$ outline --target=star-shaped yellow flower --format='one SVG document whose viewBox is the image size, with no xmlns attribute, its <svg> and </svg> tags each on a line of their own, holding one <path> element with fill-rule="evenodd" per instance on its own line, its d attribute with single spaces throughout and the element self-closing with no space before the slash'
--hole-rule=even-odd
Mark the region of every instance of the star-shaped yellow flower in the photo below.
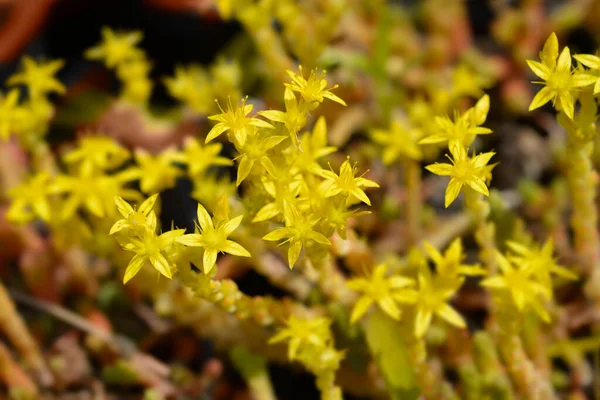
<svg viewBox="0 0 600 400">
<path fill-rule="evenodd" d="M 376 267 L 370 277 L 366 278 L 356 278 L 347 282 L 347 286 L 351 289 L 361 292 L 361 296 L 354 305 L 350 320 L 352 324 L 358 321 L 368 310 L 371 305 L 375 303 L 388 315 L 395 320 L 399 320 L 401 315 L 401 311 L 397 304 L 409 304 L 415 302 L 417 293 L 412 288 L 415 284 L 414 280 L 409 278 L 396 275 L 386 277 L 387 267 L 384 263 Z"/>
<path fill-rule="evenodd" d="M 489 192 L 485 182 L 485 175 L 487 171 L 488 163 L 495 153 L 491 152 L 483 153 L 473 157 L 469 157 L 464 146 L 456 144 L 450 148 L 452 158 L 448 157 L 452 164 L 444 163 L 437 163 L 426 166 L 426 169 L 437 175 L 444 176 L 450 176 L 451 178 L 445 193 L 445 206 L 448 207 L 456 198 L 459 194 L 463 186 L 466 185 L 478 192 L 488 196 Z"/>
<path fill-rule="evenodd" d="M 211 218 L 205 208 L 200 204 L 198 204 L 197 214 L 200 233 L 187 234 L 177 238 L 177 242 L 187 246 L 201 247 L 204 249 L 203 262 L 203 270 L 207 274 L 212 270 L 215 265 L 218 253 L 221 252 L 244 257 L 250 257 L 250 254 L 243 246 L 227 238 L 238 228 L 242 221 L 243 215 L 230 219 L 229 220 L 226 210 L 223 218 Z M 222 213 L 223 210 L 216 210 Z"/>
<path fill-rule="evenodd" d="M 575 94 L 579 88 L 596 83 L 597 78 L 591 75 L 573 71 L 570 50 L 566 46 L 559 55 L 559 47 L 558 40 L 554 32 L 552 33 L 546 42 L 540 55 L 541 63 L 536 61 L 527 60 L 528 65 L 537 76 L 544 80 L 544 82 L 533 82 L 546 85 L 536 95 L 530 104 L 529 111 L 533 110 L 540 107 L 550 101 L 554 104 L 558 103 L 561 110 L 572 120 L 574 115 Z"/>
<path fill-rule="evenodd" d="M 22 70 L 10 77 L 7 81 L 8 85 L 17 85 L 22 84 L 28 86 L 31 98 L 39 98 L 50 93 L 65 93 L 65 87 L 56 79 L 55 74 L 61 69 L 64 64 L 63 60 L 58 60 L 43 62 L 44 61 L 37 62 L 32 58 L 25 56 L 22 60 Z"/>
</svg>

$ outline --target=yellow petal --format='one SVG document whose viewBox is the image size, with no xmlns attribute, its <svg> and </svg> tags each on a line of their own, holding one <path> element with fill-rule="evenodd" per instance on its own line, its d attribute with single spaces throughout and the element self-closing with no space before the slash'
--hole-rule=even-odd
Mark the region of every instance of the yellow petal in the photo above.
<svg viewBox="0 0 600 400">
<path fill-rule="evenodd" d="M 554 92 L 550 89 L 547 87 L 543 87 L 535 96 L 532 101 L 529 107 L 529 111 L 535 110 L 536 109 L 542 106 L 548 102 L 551 101 L 554 96 Z"/>
<path fill-rule="evenodd" d="M 388 315 L 392 318 L 396 320 L 400 320 L 400 311 L 394 300 L 391 296 L 387 296 L 378 300 L 377 302 L 380 308 Z"/>
<path fill-rule="evenodd" d="M 465 328 L 466 324 L 464 320 L 460 314 L 453 308 L 447 304 L 443 304 L 437 311 L 436 309 L 436 314 L 450 324 L 460 328 Z"/>
<path fill-rule="evenodd" d="M 161 253 L 158 253 L 150 255 L 149 259 L 154 268 L 164 276 L 172 280 L 172 272 L 169 263 L 165 257 Z"/>
<path fill-rule="evenodd" d="M 526 60 L 527 63 L 531 70 L 539 77 L 545 80 L 547 80 L 551 74 L 552 73 L 550 69 L 546 66 L 538 62 L 529 60 Z"/>
<path fill-rule="evenodd" d="M 483 180 L 477 177 L 474 177 L 466 183 L 474 190 L 489 197 L 489 193 L 488 189 Z"/>
<path fill-rule="evenodd" d="M 202 235 L 198 234 L 186 234 L 175 239 L 176 242 L 187 246 L 197 247 L 201 247 L 203 243 L 201 239 L 202 239 Z"/>
<path fill-rule="evenodd" d="M 556 60 L 558 56 L 559 45 L 558 40 L 556 34 L 552 32 L 545 43 L 542 52 L 540 53 L 540 57 L 543 63 L 553 70 L 556 65 Z"/>
<path fill-rule="evenodd" d="M 288 261 L 290 269 L 292 269 L 298 258 L 302 249 L 302 242 L 298 241 L 293 241 L 290 245 L 288 252 Z"/>
<path fill-rule="evenodd" d="M 555 71 L 558 72 L 562 71 L 567 72 L 571 72 L 571 58 L 570 51 L 568 47 L 565 47 L 558 58 L 556 67 Z"/>
<path fill-rule="evenodd" d="M 437 175 L 442 176 L 451 176 L 453 171 L 453 166 L 449 164 L 445 163 L 437 163 L 426 166 L 425 168 L 429 171 Z"/>
<path fill-rule="evenodd" d="M 251 257 L 251 255 L 244 247 L 237 243 L 233 241 L 229 240 L 227 240 L 225 246 L 220 250 L 223 251 L 223 252 L 238 256 L 247 257 Z"/>
<path fill-rule="evenodd" d="M 116 196 L 115 198 L 114 196 L 114 201 L 120 214 L 124 217 L 126 218 L 134 211 L 130 204 L 120 197 Z"/>
<path fill-rule="evenodd" d="M 120 231 L 125 228 L 128 224 L 128 222 L 126 219 L 122 219 L 115 222 L 115 223 L 111 228 L 109 234 L 109 235 L 113 235 L 115 233 Z"/>
<path fill-rule="evenodd" d="M 211 141 L 217 137 L 221 135 L 221 134 L 229 129 L 229 127 L 223 123 L 218 123 L 210 130 L 205 140 L 205 144 Z"/>
<path fill-rule="evenodd" d="M 264 238 L 261 239 L 268 241 L 278 241 L 289 236 L 290 234 L 289 229 L 287 228 L 279 228 L 262 237 Z"/>
<path fill-rule="evenodd" d="M 361 296 L 358 300 L 354 305 L 351 316 L 350 321 L 351 323 L 355 323 L 366 313 L 368 309 L 373 303 L 373 299 L 366 296 Z"/>
<path fill-rule="evenodd" d="M 198 222 L 200 226 L 202 229 L 206 229 L 209 227 L 213 227 L 213 223 L 212 219 L 205 208 L 200 204 L 198 204 L 197 208 L 197 212 Z"/>
<path fill-rule="evenodd" d="M 585 66 L 592 69 L 600 69 L 600 57 L 594 55 L 584 54 L 579 54 L 572 57 L 575 58 L 575 59 Z"/>
<path fill-rule="evenodd" d="M 458 196 L 461 190 L 463 184 L 459 181 L 453 178 L 452 178 L 449 183 L 446 190 L 445 195 L 445 207 L 447 208 Z"/>
<path fill-rule="evenodd" d="M 242 221 L 244 216 L 240 215 L 226 222 L 220 229 L 224 233 L 228 236 L 238 228 Z"/>
<path fill-rule="evenodd" d="M 145 258 L 136 254 L 131 260 L 128 265 L 127 267 L 124 275 L 123 282 L 125 284 L 136 275 L 144 264 L 146 260 Z"/>
<path fill-rule="evenodd" d="M 216 263 L 217 255 L 218 252 L 214 250 L 207 250 L 205 249 L 203 256 L 203 270 L 205 274 L 208 274 L 214 267 Z"/>
<path fill-rule="evenodd" d="M 246 156 L 242 156 L 239 163 L 237 175 L 236 184 L 238 186 L 244 181 L 251 171 L 254 164 L 254 160 L 248 159 L 250 158 Z"/>
<path fill-rule="evenodd" d="M 566 92 L 567 93 L 560 93 L 558 97 L 560 108 L 566 115 L 568 118 L 572 120 L 574 116 L 574 99 L 572 95 L 570 93 Z"/>
<path fill-rule="evenodd" d="M 158 194 L 154 194 L 144 201 L 140 206 L 138 211 L 144 215 L 148 215 L 148 214 L 153 208 L 156 201 L 158 197 Z"/>
<path fill-rule="evenodd" d="M 432 316 L 432 312 L 420 308 L 417 313 L 415 323 L 415 335 L 420 338 L 424 335 L 428 328 L 431 322 Z"/>
</svg>

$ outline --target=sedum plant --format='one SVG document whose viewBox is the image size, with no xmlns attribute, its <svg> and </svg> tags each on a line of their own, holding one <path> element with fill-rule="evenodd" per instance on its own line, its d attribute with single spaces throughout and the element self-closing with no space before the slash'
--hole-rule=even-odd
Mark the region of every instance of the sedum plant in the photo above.
<svg viewBox="0 0 600 400">
<path fill-rule="evenodd" d="M 0 138 L 3 146 L 15 146 L 27 160 L 20 177 L 2 181 L 3 217 L 22 242 L 43 229 L 48 238 L 47 253 L 69 267 L 74 287 L 83 286 L 93 266 L 87 259 L 102 260 L 104 269 L 92 278 L 103 284 L 117 278 L 135 301 L 151 306 L 153 315 L 215 343 L 219 357 L 229 357 L 246 381 L 253 399 L 275 398 L 266 363 L 289 364 L 313 374 L 322 400 L 337 400 L 354 394 L 368 398 L 419 399 L 581 399 L 591 367 L 583 354 L 599 349 L 593 328 L 583 340 L 569 322 L 567 300 L 574 292 L 594 316 L 600 297 L 600 256 L 596 194 L 596 131 L 600 58 L 591 54 L 572 54 L 552 32 L 536 60 L 524 60 L 543 86 L 528 105 L 534 117 L 549 102 L 556 112 L 566 149 L 555 152 L 558 176 L 550 189 L 530 182 L 522 183 L 518 207 L 509 205 L 512 192 L 497 190 L 493 180 L 502 167 L 502 150 L 489 145 L 498 134 L 493 98 L 484 93 L 495 77 L 466 55 L 454 59 L 435 47 L 448 27 L 438 21 L 429 28 L 438 40 L 427 49 L 428 62 L 420 61 L 408 44 L 396 41 L 394 23 L 407 20 L 399 8 L 385 3 L 381 12 L 360 2 L 220 1 L 215 2 L 223 18 L 238 18 L 257 47 L 257 62 L 264 66 L 259 93 L 244 97 L 243 81 L 249 73 L 236 62 L 221 56 L 212 66 L 181 65 L 161 82 L 179 105 L 165 117 L 152 109 L 152 63 L 140 45 L 143 33 L 102 30 L 100 43 L 86 51 L 85 56 L 114 71 L 122 87 L 111 107 L 129 109 L 148 127 L 172 128 L 190 116 L 203 121 L 191 132 L 156 148 L 127 142 L 99 129 L 89 129 L 68 145 L 55 149 L 46 140 L 56 111 L 52 98 L 67 91 L 56 76 L 64 62 L 25 59 L 0 98 Z M 0 299 L 7 307 L 1 313 L 0 326 L 34 372 L 49 375 L 49 369 L 2 285 Z M 359 54 L 330 44 L 337 23 L 347 30 L 343 17 L 359 19 L 375 38 L 373 54 Z M 123 351 L 104 375 L 127 383 L 148 384 Z M 246 273 L 258 274 L 284 295 L 249 294 L 238 277 Z M 194 208 L 186 221 L 173 221 L 165 214 L 174 203 L 175 208 Z M 182 397 L 186 389 L 168 393 L 158 384 L 144 396 Z M 394 63 L 399 56 L 421 66 L 417 74 Z M 32 292 L 40 287 L 33 273 L 24 280 Z M 460 2 L 450 2 L 456 19 L 465 11 Z M 365 79 L 365 99 L 351 92 Z M 430 0 L 422 12 L 431 13 L 440 2 Z M 407 23 L 404 29 L 416 36 L 419 30 Z M 278 33 L 268 21 L 283 21 Z M 41 275 L 41 264 L 30 268 Z M 378 26 L 368 25 L 374 15 Z M 328 75 L 322 66 L 333 65 Z"/>
</svg>

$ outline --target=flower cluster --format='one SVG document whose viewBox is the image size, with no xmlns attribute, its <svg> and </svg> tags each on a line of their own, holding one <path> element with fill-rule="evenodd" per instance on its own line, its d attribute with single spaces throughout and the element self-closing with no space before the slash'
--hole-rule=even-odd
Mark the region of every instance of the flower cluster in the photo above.
<svg viewBox="0 0 600 400">
<path fill-rule="evenodd" d="M 355 302 L 351 317 L 351 322 L 356 322 L 366 313 L 373 304 L 377 304 L 382 311 L 394 320 L 400 320 L 403 309 L 412 311 L 408 314 L 414 316 L 413 326 L 415 337 L 422 337 L 426 332 L 434 315 L 454 326 L 461 328 L 465 327 L 465 321 L 455 309 L 447 303 L 457 292 L 463 284 L 466 276 L 484 275 L 484 271 L 479 266 L 463 264 L 464 253 L 460 239 L 455 239 L 443 255 L 428 242 L 423 243 L 425 249 L 435 265 L 435 272 L 432 272 L 426 263 L 419 263 L 419 267 L 415 278 L 394 273 L 387 277 L 387 267 L 384 263 L 376 267 L 369 278 L 356 278 L 349 281 L 346 286 L 361 293 L 361 297 Z"/>
<path fill-rule="evenodd" d="M 241 82 L 241 68 L 239 64 L 235 62 L 221 58 L 207 70 L 199 65 L 177 66 L 174 73 L 174 76 L 165 78 L 164 83 L 169 93 L 175 98 L 197 113 L 202 114 L 207 114 L 213 111 L 215 98 L 222 100 L 240 97 L 239 89 Z"/>
<path fill-rule="evenodd" d="M 553 256 L 553 242 L 549 239 L 542 247 L 528 246 L 512 241 L 506 243 L 510 251 L 506 256 L 500 253 L 496 254 L 501 274 L 489 277 L 482 281 L 481 285 L 492 290 L 497 301 L 502 304 L 510 304 L 520 312 L 531 310 L 548 323 L 551 318 L 547 310 L 546 303 L 551 301 L 553 296 L 553 277 L 557 276 L 563 278 L 573 280 L 577 279 L 577 275 L 565 268 L 557 264 Z"/>
<path fill-rule="evenodd" d="M 595 84 L 594 92 L 597 93 L 596 87 L 600 88 L 597 76 L 573 68 L 570 50 L 566 47 L 559 53 L 559 44 L 556 34 L 552 33 L 546 42 L 540 54 L 540 62 L 528 60 L 528 64 L 531 69 L 544 82 L 534 82 L 545 85 L 533 99 L 529 108 L 530 111 L 540 107 L 550 101 L 560 111 L 564 112 L 568 118 L 573 119 L 575 103 L 582 88 Z M 575 55 L 575 59 L 584 65 L 594 69 L 600 64 L 594 63 L 598 57 L 584 55 Z"/>
<path fill-rule="evenodd" d="M 143 36 L 141 32 L 137 31 L 131 32 L 115 32 L 107 26 L 102 29 L 102 40 L 98 45 L 87 50 L 85 54 L 88 59 L 103 61 L 107 68 L 115 69 L 118 78 L 123 84 L 121 98 L 134 104 L 146 105 L 152 90 L 153 84 L 149 77 L 149 74 L 152 67 L 150 62 L 147 58 L 144 51 L 137 47 L 141 41 Z"/>
<path fill-rule="evenodd" d="M 28 96 L 26 100 L 22 101 L 20 88 L 14 88 L 3 95 L 0 94 L 0 141 L 7 141 L 11 135 L 17 136 L 22 144 L 30 149 L 35 143 L 41 139 L 46 132 L 48 123 L 54 114 L 54 109 L 48 97 L 53 94 L 64 94 L 65 88 L 55 76 L 65 63 L 61 60 L 45 61 L 36 61 L 29 57 L 23 57 L 21 69 L 7 80 L 7 84 L 12 87 L 17 86 L 26 88 Z"/>
<path fill-rule="evenodd" d="M 447 143 L 451 156 L 448 157 L 451 163 L 434 163 L 425 168 L 437 175 L 451 177 L 450 181 L 446 190 L 445 204 L 446 208 L 456 199 L 462 190 L 471 190 L 485 195 L 489 195 L 487 184 L 491 178 L 491 171 L 495 165 L 489 165 L 490 159 L 494 156 L 495 152 L 490 152 L 469 156 L 469 147 L 476 135 L 492 133 L 489 129 L 480 127 L 486 120 L 489 108 L 489 97 L 485 94 L 474 106 L 461 115 L 456 117 L 454 122 L 447 118 L 437 118 L 436 122 L 440 131 L 428 136 L 421 140 L 422 143 Z"/>
</svg>

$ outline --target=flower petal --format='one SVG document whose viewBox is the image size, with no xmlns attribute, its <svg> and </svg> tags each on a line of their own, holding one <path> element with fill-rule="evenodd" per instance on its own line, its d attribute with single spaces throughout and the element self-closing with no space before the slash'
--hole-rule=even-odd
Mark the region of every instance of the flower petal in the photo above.
<svg viewBox="0 0 600 400">
<path fill-rule="evenodd" d="M 432 316 L 432 312 L 419 308 L 416 316 L 415 325 L 415 335 L 420 338 L 424 335 L 428 328 L 431 322 Z"/>
<path fill-rule="evenodd" d="M 142 256 L 136 254 L 130 261 L 127 267 L 124 275 L 123 282 L 125 284 L 136 275 L 144 264 L 146 260 L 146 258 Z"/>
<path fill-rule="evenodd" d="M 546 66 L 538 62 L 529 60 L 526 60 L 527 63 L 531 70 L 539 77 L 545 80 L 547 80 L 551 73 L 551 70 Z"/>
<path fill-rule="evenodd" d="M 138 211 L 144 215 L 146 216 L 153 208 L 156 201 L 158 197 L 158 194 L 154 194 L 144 201 L 140 206 Z"/>
<path fill-rule="evenodd" d="M 474 176 L 467 183 L 472 189 L 486 196 L 489 196 L 489 191 L 483 180 L 479 178 Z"/>
<path fill-rule="evenodd" d="M 204 246 L 203 245 L 202 234 L 186 234 L 175 239 L 176 242 L 187 246 L 198 247 Z"/>
<path fill-rule="evenodd" d="M 442 176 L 451 176 L 453 171 L 453 166 L 449 164 L 445 163 L 437 163 L 426 166 L 425 168 L 429 171 L 437 175 Z"/>
<path fill-rule="evenodd" d="M 358 299 L 354 305 L 351 316 L 350 321 L 352 323 L 356 323 L 367 311 L 374 301 L 369 297 L 363 296 Z"/>
<path fill-rule="evenodd" d="M 172 280 L 172 271 L 168 261 L 161 253 L 150 254 L 149 259 L 154 268 L 164 276 Z"/>
<path fill-rule="evenodd" d="M 251 255 L 244 247 L 237 243 L 233 241 L 229 240 L 227 240 L 225 246 L 220 250 L 223 252 L 238 256 L 245 257 L 251 257 Z"/>
<path fill-rule="evenodd" d="M 197 208 L 197 212 L 198 222 L 200 226 L 202 229 L 206 229 L 214 226 L 213 223 L 212 219 L 205 208 L 199 203 Z"/>
<path fill-rule="evenodd" d="M 283 228 L 278 228 L 271 232 L 265 235 L 262 239 L 268 241 L 278 241 L 284 238 L 291 236 L 291 231 L 290 233 L 289 228 L 287 228 L 281 227 Z"/>
<path fill-rule="evenodd" d="M 120 231 L 129 225 L 127 220 L 126 219 L 122 219 L 115 222 L 115 223 L 111 228 L 109 234 L 109 235 L 113 235 L 115 233 Z"/>
<path fill-rule="evenodd" d="M 453 308 L 449 304 L 444 303 L 441 307 L 436 310 L 436 315 L 443 319 L 450 324 L 460 328 L 465 328 L 466 324 L 462 316 Z"/>
<path fill-rule="evenodd" d="M 446 190 L 445 195 L 445 207 L 447 208 L 458 196 L 460 192 L 463 185 L 461 182 L 453 178 L 452 178 L 449 183 Z"/>
<path fill-rule="evenodd" d="M 238 228 L 241 223 L 243 219 L 244 215 L 240 215 L 226 222 L 220 229 L 223 232 L 228 236 Z"/>
<path fill-rule="evenodd" d="M 214 267 L 216 263 L 217 255 L 218 252 L 215 250 L 207 250 L 205 249 L 203 256 L 203 270 L 205 274 L 208 274 Z"/>
<path fill-rule="evenodd" d="M 556 93 L 547 87 L 543 87 L 535 96 L 532 101 L 530 105 L 528 110 L 531 111 L 536 109 L 542 106 L 548 102 L 551 101 L 555 94 Z"/>
<path fill-rule="evenodd" d="M 300 241 L 292 241 L 289 248 L 288 253 L 288 261 L 290 269 L 292 269 L 298 258 L 302 249 L 302 242 Z"/>
<path fill-rule="evenodd" d="M 401 315 L 400 310 L 392 297 L 389 295 L 379 299 L 377 302 L 380 308 L 388 315 L 395 320 L 399 320 Z"/>
<path fill-rule="evenodd" d="M 221 122 L 221 123 L 216 124 L 209 132 L 205 140 L 205 144 L 211 141 L 222 134 L 224 132 L 231 128 L 229 128 L 229 126 Z"/>
</svg>

